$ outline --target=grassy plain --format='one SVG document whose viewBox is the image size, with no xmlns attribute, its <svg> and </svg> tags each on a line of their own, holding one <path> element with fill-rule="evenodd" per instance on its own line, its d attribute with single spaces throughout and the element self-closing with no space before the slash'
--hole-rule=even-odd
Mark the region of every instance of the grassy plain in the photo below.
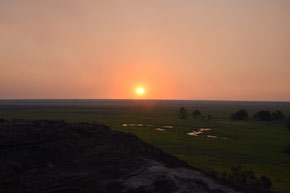
<svg viewBox="0 0 290 193">
<path fill-rule="evenodd" d="M 290 132 L 286 127 L 286 121 L 274 122 L 261 122 L 252 120 L 244 121 L 232 121 L 228 119 L 230 114 L 242 108 L 247 110 L 251 117 L 257 110 L 282 110 L 287 117 L 290 115 L 290 103 L 286 102 L 245 102 L 223 101 L 169 101 L 165 100 L 161 101 L 155 100 L 0 100 L 0 118 L 11 119 L 61 119 L 69 122 L 82 121 L 96 122 L 107 125 L 113 129 L 133 133 L 148 142 L 186 161 L 195 167 L 206 168 L 211 168 L 219 172 L 228 171 L 232 166 L 241 165 L 246 169 L 251 169 L 258 175 L 265 175 L 271 178 L 275 190 L 281 193 L 290 193 L 290 155 L 286 154 L 282 152 L 283 148 L 290 142 Z M 186 120 L 182 120 L 177 117 L 176 113 L 181 106 L 185 107 L 189 113 L 196 109 L 200 110 L 203 116 L 210 114 L 214 117 L 211 121 L 190 118 Z M 199 136 L 188 136 L 187 133 L 199 128 L 210 128 L 213 129 Z M 130 123 L 143 124 L 146 126 L 140 127 L 137 126 L 127 127 L 121 125 Z M 156 128 L 164 126 L 174 126 L 164 131 L 156 131 Z M 209 138 L 205 135 L 213 135 L 219 138 Z"/>
</svg>

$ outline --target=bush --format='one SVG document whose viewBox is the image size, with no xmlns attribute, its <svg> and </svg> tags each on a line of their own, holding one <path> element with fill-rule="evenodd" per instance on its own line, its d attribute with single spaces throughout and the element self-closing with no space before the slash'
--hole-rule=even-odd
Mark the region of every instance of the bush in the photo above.
<svg viewBox="0 0 290 193">
<path fill-rule="evenodd" d="M 289 142 L 288 146 L 285 147 L 283 151 L 285 153 L 290 154 L 290 144 Z"/>
<path fill-rule="evenodd" d="M 255 119 L 261 121 L 272 121 L 276 119 L 274 118 L 270 111 L 260 111 L 256 113 L 253 117 L 253 119 Z"/>
<path fill-rule="evenodd" d="M 286 126 L 290 131 L 290 124 L 289 122 Z"/>
<path fill-rule="evenodd" d="M 211 121 L 212 119 L 212 115 L 208 115 L 208 121 Z"/>
<path fill-rule="evenodd" d="M 224 173 L 220 173 L 220 175 L 217 174 L 215 175 L 230 181 L 239 182 L 237 183 L 247 184 L 259 187 L 264 189 L 268 189 L 271 188 L 272 184 L 272 182 L 269 178 L 265 176 L 261 176 L 260 178 L 257 178 L 255 174 L 252 170 L 242 170 L 242 167 L 240 166 L 236 166 L 232 167 L 229 173 L 223 172 Z"/>
<path fill-rule="evenodd" d="M 278 111 L 280 110 L 277 111 L 272 113 L 273 116 L 275 120 L 283 120 L 287 117 L 281 112 L 283 111 Z"/>
<path fill-rule="evenodd" d="M 185 120 L 186 120 L 188 115 L 186 109 L 183 107 L 181 107 L 178 113 L 179 118 Z"/>
<path fill-rule="evenodd" d="M 235 120 L 244 120 L 248 119 L 248 114 L 246 110 L 242 109 L 243 110 L 240 110 L 233 114 L 231 114 L 230 119 Z"/>
<path fill-rule="evenodd" d="M 248 184 L 254 184 L 256 180 L 256 176 L 252 170 L 242 170 L 242 167 L 240 166 L 235 166 L 237 167 L 232 167 L 231 170 L 231 174 L 228 176 L 230 177 L 236 181 L 241 183 Z"/>
<path fill-rule="evenodd" d="M 192 112 L 192 116 L 195 120 L 196 119 L 201 115 L 201 112 L 198 110 L 196 110 Z"/>
<path fill-rule="evenodd" d="M 259 182 L 258 183 L 261 188 L 267 189 L 271 188 L 272 184 L 272 181 L 266 176 L 261 176 Z"/>
</svg>

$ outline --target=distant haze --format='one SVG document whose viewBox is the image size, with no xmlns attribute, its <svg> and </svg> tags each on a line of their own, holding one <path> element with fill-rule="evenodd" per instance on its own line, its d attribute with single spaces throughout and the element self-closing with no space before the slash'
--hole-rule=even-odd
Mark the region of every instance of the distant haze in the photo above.
<svg viewBox="0 0 290 193">
<path fill-rule="evenodd" d="M 155 99 L 201 99 L 224 100 L 290 100 L 290 0 L 285 0 L 97 0 L 0 0 L 0 99 L 37 98 L 136 98 L 135 89 L 141 85 L 147 91 L 142 98 Z"/>
</svg>

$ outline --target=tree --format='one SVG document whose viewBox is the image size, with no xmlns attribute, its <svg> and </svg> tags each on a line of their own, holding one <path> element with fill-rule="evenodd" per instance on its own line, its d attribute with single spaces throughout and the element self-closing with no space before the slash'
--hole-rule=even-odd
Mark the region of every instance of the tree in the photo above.
<svg viewBox="0 0 290 193">
<path fill-rule="evenodd" d="M 252 170 L 242 170 L 242 168 L 241 166 L 231 167 L 231 172 L 229 176 L 231 178 L 238 182 L 246 184 L 250 184 L 255 183 L 256 179 L 256 176 Z"/>
<path fill-rule="evenodd" d="M 231 168 L 231 172 L 227 175 L 223 175 L 230 180 L 233 180 L 237 182 L 245 184 L 249 184 L 254 185 L 260 187 L 264 189 L 268 189 L 271 188 L 272 184 L 272 181 L 266 176 L 261 176 L 259 179 L 252 170 L 243 170 L 241 166 L 236 166 Z"/>
<path fill-rule="evenodd" d="M 281 112 L 283 111 L 278 110 L 277 111 L 272 113 L 273 117 L 277 120 L 283 120 L 287 117 Z"/>
<path fill-rule="evenodd" d="M 283 151 L 284 153 L 289 154 L 290 154 L 290 144 L 289 142 L 288 146 L 285 147 Z"/>
<path fill-rule="evenodd" d="M 208 115 L 208 121 L 211 121 L 212 119 L 212 115 Z"/>
<path fill-rule="evenodd" d="M 272 181 L 266 176 L 261 176 L 260 179 L 260 185 L 262 188 L 269 189 L 272 185 Z"/>
<path fill-rule="evenodd" d="M 237 112 L 230 115 L 230 119 L 235 120 L 244 120 L 248 119 L 248 114 L 246 110 L 242 109 L 238 111 Z"/>
<path fill-rule="evenodd" d="M 195 120 L 196 119 L 201 115 L 201 112 L 198 110 L 196 110 L 192 112 L 192 116 Z"/>
<path fill-rule="evenodd" d="M 252 117 L 255 119 L 261 121 L 271 121 L 275 120 L 274 116 L 272 115 L 270 111 L 263 111 L 263 110 L 258 112 Z"/>
<path fill-rule="evenodd" d="M 179 110 L 178 115 L 180 119 L 186 120 L 187 118 L 187 114 L 188 116 L 186 109 L 183 107 L 182 106 Z"/>
</svg>

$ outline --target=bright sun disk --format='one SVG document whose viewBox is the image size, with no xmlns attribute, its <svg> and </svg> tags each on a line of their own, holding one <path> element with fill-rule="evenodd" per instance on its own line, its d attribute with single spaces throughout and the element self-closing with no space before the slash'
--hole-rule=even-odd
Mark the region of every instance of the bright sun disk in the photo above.
<svg viewBox="0 0 290 193">
<path fill-rule="evenodd" d="M 140 87 L 136 89 L 136 93 L 139 95 L 143 95 L 145 91 L 143 88 Z"/>
</svg>

